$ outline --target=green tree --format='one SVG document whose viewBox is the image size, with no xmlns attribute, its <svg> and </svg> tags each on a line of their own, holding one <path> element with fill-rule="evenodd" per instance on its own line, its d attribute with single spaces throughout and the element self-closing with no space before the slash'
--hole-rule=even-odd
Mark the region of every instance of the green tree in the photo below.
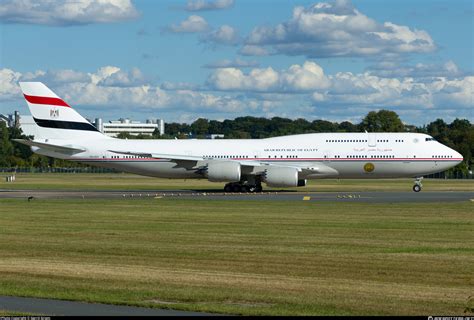
<svg viewBox="0 0 474 320">
<path fill-rule="evenodd" d="M 339 130 L 343 132 L 357 132 L 358 130 L 358 129 L 357 125 L 355 125 L 348 121 L 344 121 L 339 124 Z"/>
<path fill-rule="evenodd" d="M 191 124 L 191 131 L 196 135 L 202 136 L 208 133 L 209 127 L 209 122 L 208 120 L 203 118 L 199 118 Z"/>
<path fill-rule="evenodd" d="M 116 137 L 116 138 L 121 139 L 133 139 L 134 137 L 128 132 L 120 132 Z"/>
<path fill-rule="evenodd" d="M 314 120 L 311 125 L 311 128 L 313 132 L 336 132 L 337 130 L 337 123 L 333 123 L 325 120 Z"/>
<path fill-rule="evenodd" d="M 9 131 L 4 122 L 0 122 L 0 167 L 9 167 L 12 165 L 13 151 L 13 146 L 10 140 Z"/>
<path fill-rule="evenodd" d="M 377 112 L 375 111 L 370 111 L 360 124 L 361 130 L 366 130 L 370 132 L 404 132 L 404 126 L 397 113 L 393 111 L 385 110 L 381 110 Z"/>
<path fill-rule="evenodd" d="M 429 123 L 427 126 L 427 133 L 436 139 L 440 142 L 444 144 L 446 144 L 449 142 L 448 133 L 449 128 L 445 121 L 441 119 L 438 119 L 433 122 Z"/>
</svg>

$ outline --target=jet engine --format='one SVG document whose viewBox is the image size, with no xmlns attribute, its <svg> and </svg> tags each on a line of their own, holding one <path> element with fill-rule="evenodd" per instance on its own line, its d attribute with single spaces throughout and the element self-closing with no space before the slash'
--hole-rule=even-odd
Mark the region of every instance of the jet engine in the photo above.
<svg viewBox="0 0 474 320">
<path fill-rule="evenodd" d="M 298 171 L 296 168 L 282 167 L 271 167 L 266 170 L 264 176 L 264 180 L 268 186 L 273 187 L 290 187 L 303 186 L 307 183 L 304 179 L 300 180 L 298 178 Z"/>
<path fill-rule="evenodd" d="M 207 176 L 209 181 L 214 182 L 239 182 L 241 178 L 241 167 L 239 163 L 235 162 L 227 161 L 221 162 L 213 161 L 207 164 Z"/>
</svg>

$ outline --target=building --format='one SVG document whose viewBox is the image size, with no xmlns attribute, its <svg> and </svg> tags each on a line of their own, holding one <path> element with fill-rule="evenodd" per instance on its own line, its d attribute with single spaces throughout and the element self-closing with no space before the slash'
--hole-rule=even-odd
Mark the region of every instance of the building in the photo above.
<svg viewBox="0 0 474 320">
<path fill-rule="evenodd" d="M 223 134 L 206 134 L 206 139 L 224 139 L 225 135 Z"/>
<path fill-rule="evenodd" d="M 5 123 L 7 127 L 18 127 L 20 123 L 20 116 L 18 111 L 14 111 L 14 113 L 13 114 L 3 115 L 5 114 L 0 114 L 0 122 L 4 122 Z"/>
<path fill-rule="evenodd" d="M 137 121 L 132 121 L 128 119 L 124 119 L 122 118 L 118 120 L 106 122 L 104 123 L 101 118 L 95 118 L 95 125 L 97 129 L 106 135 L 113 137 L 117 137 L 121 133 L 126 132 L 132 135 L 152 135 L 155 130 L 158 129 L 161 135 L 165 134 L 164 133 L 164 120 L 160 119 L 149 119 L 144 123 Z"/>
</svg>

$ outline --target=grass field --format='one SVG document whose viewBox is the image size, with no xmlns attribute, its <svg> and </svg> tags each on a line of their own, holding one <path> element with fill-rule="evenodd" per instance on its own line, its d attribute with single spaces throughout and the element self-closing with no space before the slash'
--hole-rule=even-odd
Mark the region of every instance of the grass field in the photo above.
<svg viewBox="0 0 474 320">
<path fill-rule="evenodd" d="M 16 182 L 10 183 L 5 182 L 5 174 L 0 175 L 0 189 L 25 189 L 92 190 L 153 190 L 176 189 L 215 190 L 222 190 L 224 183 L 213 183 L 206 180 L 183 180 L 161 179 L 128 174 L 40 174 L 16 174 Z M 411 191 L 413 184 L 413 179 L 393 179 L 371 180 L 356 179 L 352 180 L 322 179 L 320 180 L 310 180 L 308 186 L 297 188 L 285 188 L 285 190 L 296 190 L 304 192 L 317 191 L 349 191 L 353 192 L 360 191 Z M 474 191 L 474 180 L 457 180 L 425 179 L 423 182 L 424 190 L 429 191 Z M 264 185 L 265 190 L 271 190 Z"/>
<path fill-rule="evenodd" d="M 0 295 L 43 297 L 246 315 L 417 315 L 450 314 L 463 315 L 474 292 L 474 202 L 389 204 L 246 201 L 216 201 L 175 199 L 107 200 L 17 200 L 0 200 Z"/>
</svg>

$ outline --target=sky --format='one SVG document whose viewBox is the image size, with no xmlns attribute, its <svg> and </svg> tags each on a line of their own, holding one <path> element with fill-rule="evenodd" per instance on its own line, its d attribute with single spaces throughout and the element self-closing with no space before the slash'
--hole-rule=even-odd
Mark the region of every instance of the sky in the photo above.
<svg viewBox="0 0 474 320">
<path fill-rule="evenodd" d="M 370 111 L 385 109 L 396 111 L 406 124 L 424 125 L 440 117 L 448 122 L 460 117 L 474 123 L 474 2 L 469 0 L 353 0 L 317 1 L 295 0 L 190 0 L 186 1 L 118 0 L 0 0 L 0 113 L 11 113 L 15 110 L 29 114 L 18 85 L 18 81 L 42 81 L 89 120 L 98 117 L 108 120 L 127 118 L 144 121 L 149 118 L 160 118 L 168 122 L 191 122 L 200 117 L 219 120 L 235 118 L 241 116 L 304 118 L 310 121 L 317 119 L 358 122 Z"/>
</svg>

